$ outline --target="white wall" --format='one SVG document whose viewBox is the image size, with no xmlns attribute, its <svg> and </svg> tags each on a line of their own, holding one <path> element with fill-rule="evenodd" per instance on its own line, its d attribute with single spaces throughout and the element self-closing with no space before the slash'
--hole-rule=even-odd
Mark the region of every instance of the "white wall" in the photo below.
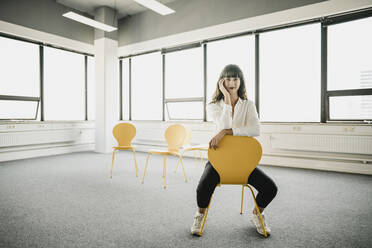
<svg viewBox="0 0 372 248">
<path fill-rule="evenodd" d="M 0 123 L 0 162 L 4 161 L 29 158 L 81 151 L 94 150 L 94 122 L 87 122 L 6 122 Z"/>
</svg>

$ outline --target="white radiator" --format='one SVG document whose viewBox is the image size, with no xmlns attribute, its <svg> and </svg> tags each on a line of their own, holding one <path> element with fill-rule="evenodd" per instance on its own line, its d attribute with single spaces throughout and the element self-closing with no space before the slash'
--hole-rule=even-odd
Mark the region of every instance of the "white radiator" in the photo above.
<svg viewBox="0 0 372 248">
<path fill-rule="evenodd" d="M 342 153 L 365 154 L 372 155 L 372 136 L 362 136 L 340 135 L 325 135 L 303 134 L 291 134 L 277 133 L 275 134 L 271 134 L 270 139 L 272 148 L 278 149 L 295 150 L 308 151 L 331 152 Z"/>
<path fill-rule="evenodd" d="M 6 147 L 17 146 L 30 145 L 50 143 L 72 142 L 77 140 L 81 134 L 80 130 L 51 130 L 49 131 L 45 131 L 23 132 L 0 133 L 0 147 Z"/>
</svg>

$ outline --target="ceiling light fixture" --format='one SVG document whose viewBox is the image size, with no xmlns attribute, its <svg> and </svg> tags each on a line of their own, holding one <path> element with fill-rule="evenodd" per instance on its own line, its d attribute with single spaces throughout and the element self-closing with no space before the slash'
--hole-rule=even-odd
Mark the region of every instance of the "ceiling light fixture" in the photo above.
<svg viewBox="0 0 372 248">
<path fill-rule="evenodd" d="M 151 0 L 133 0 L 140 4 L 162 15 L 166 15 L 171 14 L 176 12 L 163 4 L 158 2 L 159 1 Z"/>
<path fill-rule="evenodd" d="M 103 30 L 107 32 L 111 32 L 117 30 L 117 28 L 103 23 L 99 22 L 87 17 L 75 13 L 70 11 L 62 15 L 65 17 L 79 22 L 93 27 L 99 29 Z"/>
</svg>

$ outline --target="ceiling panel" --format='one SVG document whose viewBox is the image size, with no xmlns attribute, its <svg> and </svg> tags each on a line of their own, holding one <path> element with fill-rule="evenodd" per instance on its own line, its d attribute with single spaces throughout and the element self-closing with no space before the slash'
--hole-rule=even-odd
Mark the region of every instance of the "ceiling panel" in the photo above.
<svg viewBox="0 0 372 248">
<path fill-rule="evenodd" d="M 118 17 L 119 19 L 123 17 L 128 15 L 132 15 L 148 10 L 146 7 L 144 7 L 133 0 L 56 0 L 57 3 L 61 4 L 80 11 L 88 13 L 94 17 L 94 9 L 101 6 L 107 6 L 118 10 Z M 166 4 L 177 0 L 159 0 L 157 1 Z"/>
</svg>

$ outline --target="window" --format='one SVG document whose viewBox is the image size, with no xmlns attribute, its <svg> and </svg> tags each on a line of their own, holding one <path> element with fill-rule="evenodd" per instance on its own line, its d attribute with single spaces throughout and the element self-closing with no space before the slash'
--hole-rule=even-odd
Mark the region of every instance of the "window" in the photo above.
<svg viewBox="0 0 372 248">
<path fill-rule="evenodd" d="M 261 121 L 286 122 L 320 122 L 320 33 L 320 24 L 311 24 L 302 26 L 278 30 L 260 34 L 260 117 Z"/>
<path fill-rule="evenodd" d="M 372 28 L 372 17 L 354 21 L 328 26 L 328 78 L 327 85 L 329 90 L 359 89 L 364 88 L 372 88 L 372 36 L 370 31 Z"/>
<path fill-rule="evenodd" d="M 235 64 L 239 66 L 243 73 L 246 83 L 247 98 L 253 101 L 255 100 L 255 39 L 253 35 L 246 36 L 239 37 L 218 41 L 207 43 L 207 104 L 211 101 L 214 94 L 219 76 L 225 66 L 229 64 Z M 209 116 L 207 120 L 210 120 Z"/>
<path fill-rule="evenodd" d="M 40 93 L 39 46 L 33 43 L 25 42 L 3 37 L 0 37 L 0 83 L 0 119 L 36 119 L 40 98 Z"/>
<path fill-rule="evenodd" d="M 166 120 L 187 119 L 196 119 L 203 120 L 203 101 L 204 91 L 203 68 L 203 47 L 198 47 L 196 48 L 191 48 L 180 51 L 167 53 L 165 55 L 165 109 L 165 116 Z"/>
<path fill-rule="evenodd" d="M 372 120 L 372 95 L 364 95 L 362 96 L 342 96 L 330 97 L 329 101 L 330 113 L 330 119 L 347 120 Z"/>
<path fill-rule="evenodd" d="M 95 120 L 95 116 L 96 108 L 95 104 L 96 102 L 95 79 L 95 61 L 94 57 L 90 56 L 88 56 L 87 75 L 87 83 L 88 111 L 88 120 Z"/>
<path fill-rule="evenodd" d="M 44 47 L 44 110 L 45 120 L 84 120 L 85 116 L 85 79 L 84 68 L 85 64 L 83 55 L 49 47 Z"/>
<path fill-rule="evenodd" d="M 203 102 L 197 101 L 193 102 L 167 102 L 166 107 L 166 111 L 173 121 L 174 120 L 188 119 L 189 120 L 202 120 L 203 118 Z"/>
<path fill-rule="evenodd" d="M 130 101 L 129 96 L 130 98 L 129 77 L 130 70 L 129 65 L 129 58 L 125 58 L 127 59 L 122 59 L 122 116 L 123 120 L 129 120 L 129 107 Z"/>
<path fill-rule="evenodd" d="M 158 52 L 154 53 L 137 56 L 131 58 L 131 64 L 132 72 L 131 76 L 132 112 L 132 120 L 162 120 L 162 104 L 163 98 L 162 94 L 163 90 L 162 83 L 162 55 Z"/>
<path fill-rule="evenodd" d="M 0 100 L 0 120 L 9 119 L 13 119 L 18 120 L 16 119 L 29 120 L 35 120 L 36 118 L 36 111 L 38 108 L 39 101 L 33 100 L 35 101 L 30 101 L 11 99 L 13 100 Z"/>
<path fill-rule="evenodd" d="M 174 98 L 197 97 L 203 97 L 203 51 L 201 47 L 196 48 L 188 49 L 180 51 L 168 53 L 166 54 L 165 75 L 165 80 L 166 84 L 165 93 L 166 98 Z"/>
<path fill-rule="evenodd" d="M 329 100 L 329 120 L 372 120 L 372 59 L 372 36 L 370 31 L 372 28 L 372 17 L 356 20 L 332 25 L 328 26 L 328 44 L 327 48 L 328 56 L 328 65 L 327 96 Z"/>
<path fill-rule="evenodd" d="M 26 42 L 0 37 L 0 65 L 1 71 L 0 75 L 1 81 L 0 95 L 9 95 L 26 96 L 39 97 L 40 93 L 39 82 L 39 47 L 38 45 Z"/>
</svg>

